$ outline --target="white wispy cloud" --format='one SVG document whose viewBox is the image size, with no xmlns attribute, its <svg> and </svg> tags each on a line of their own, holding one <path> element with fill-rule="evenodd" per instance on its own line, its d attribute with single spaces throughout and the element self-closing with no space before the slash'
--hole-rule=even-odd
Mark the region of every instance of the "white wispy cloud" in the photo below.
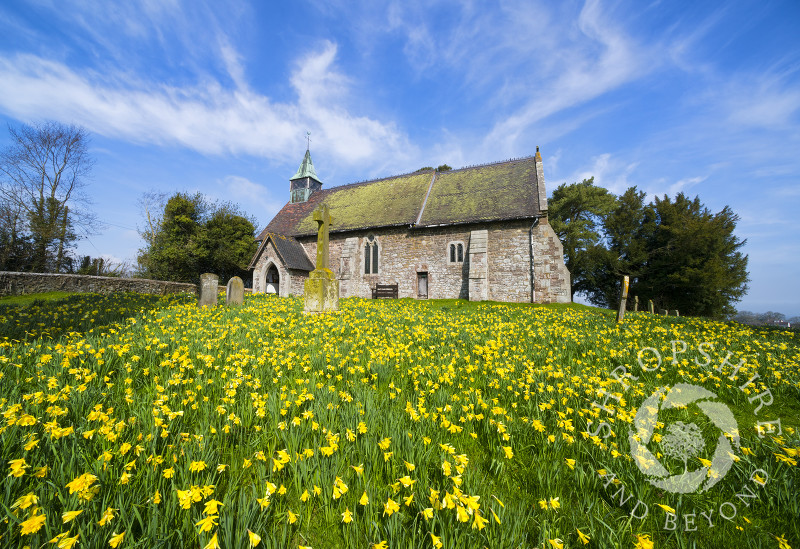
<svg viewBox="0 0 800 549">
<path fill-rule="evenodd" d="M 685 191 L 694 186 L 706 180 L 708 176 L 699 176 L 695 177 L 685 178 L 674 183 L 668 187 L 668 193 L 671 197 L 677 194 L 677 193 Z"/>
<path fill-rule="evenodd" d="M 648 57 L 647 49 L 638 44 L 611 18 L 599 2 L 590 0 L 583 7 L 577 21 L 579 36 L 567 44 L 567 54 L 560 58 L 566 62 L 549 72 L 536 71 L 539 83 L 530 87 L 530 99 L 520 108 L 494 126 L 486 139 L 486 143 L 499 143 L 506 148 L 512 148 L 523 132 L 529 132 L 536 123 L 552 115 L 585 103 L 632 80 L 642 77 L 644 73 L 654 68 L 653 63 L 645 64 Z M 544 51 L 543 56 L 551 52 Z"/>
<path fill-rule="evenodd" d="M 621 194 L 628 188 L 637 184 L 630 180 L 631 174 L 637 169 L 637 163 L 633 162 L 625 162 L 618 158 L 614 158 L 610 153 L 605 153 L 592 158 L 590 166 L 578 171 L 569 179 L 568 183 L 577 182 L 593 177 L 595 185 L 603 187 L 616 194 Z"/>
<path fill-rule="evenodd" d="M 141 143 L 184 146 L 206 154 L 249 154 L 281 161 L 296 158 L 298 137 L 306 128 L 319 135 L 316 146 L 344 164 L 362 162 L 373 165 L 376 157 L 402 162 L 413 148 L 393 123 L 358 115 L 349 103 L 350 81 L 334 68 L 337 48 L 333 42 L 326 42 L 297 61 L 291 80 L 297 99 L 293 102 L 277 102 L 248 88 L 238 55 L 228 41 L 221 41 L 221 54 L 235 87 L 227 87 L 217 80 L 206 76 L 200 84 L 182 87 L 159 84 L 120 71 L 103 74 L 76 68 L 31 54 L 6 55 L 0 58 L 0 111 L 21 120 L 47 118 L 81 124 L 100 134 Z"/>
<path fill-rule="evenodd" d="M 276 214 L 285 203 L 285 197 L 278 198 L 273 195 L 267 186 L 252 181 L 244 177 L 233 175 L 229 175 L 219 182 L 225 191 L 224 196 L 217 194 L 216 199 L 223 201 L 231 201 L 235 203 L 246 205 L 247 212 L 256 212 L 259 224 L 263 225 Z"/>
</svg>

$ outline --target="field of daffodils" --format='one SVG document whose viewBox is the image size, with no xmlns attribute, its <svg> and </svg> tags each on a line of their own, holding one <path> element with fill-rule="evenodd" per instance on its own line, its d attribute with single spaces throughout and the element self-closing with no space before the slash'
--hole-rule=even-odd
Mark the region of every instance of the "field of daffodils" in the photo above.
<svg viewBox="0 0 800 549">
<path fill-rule="evenodd" d="M 198 309 L 193 296 L 83 295 L 21 307 L 0 306 L 0 547 L 59 548 L 109 547 L 280 548 L 501 548 L 800 547 L 800 344 L 798 333 L 704 320 L 631 313 L 618 325 L 612 312 L 580 306 L 546 306 L 438 301 L 344 299 L 334 315 L 304 315 L 302 300 L 248 295 L 243 306 Z M 704 398 L 681 399 L 680 392 L 692 390 Z"/>
</svg>

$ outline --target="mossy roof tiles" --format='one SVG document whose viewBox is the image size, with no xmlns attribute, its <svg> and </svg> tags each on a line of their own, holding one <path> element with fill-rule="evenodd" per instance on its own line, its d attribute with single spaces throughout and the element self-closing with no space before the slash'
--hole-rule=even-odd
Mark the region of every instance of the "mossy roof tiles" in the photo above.
<svg viewBox="0 0 800 549">
<path fill-rule="evenodd" d="M 430 226 L 530 217 L 539 215 L 538 192 L 535 163 L 533 158 L 529 158 L 438 173 L 417 226 Z"/>
<path fill-rule="evenodd" d="M 316 234 L 318 224 L 313 221 L 313 211 L 320 203 L 327 203 L 334 219 L 330 232 L 338 232 L 401 225 L 422 227 L 486 221 L 535 217 L 540 214 L 535 158 L 530 157 L 521 159 L 465 168 L 436 174 L 431 186 L 434 171 L 409 174 L 315 191 L 306 202 L 285 205 L 259 236 L 263 242 L 269 232 L 291 236 L 304 236 Z"/>
<path fill-rule="evenodd" d="M 263 249 L 269 241 L 273 242 L 275 249 L 287 268 L 308 271 L 314 270 L 314 266 L 305 251 L 302 245 L 292 237 L 271 233 L 262 233 L 263 237 L 262 242 L 254 256 L 248 268 L 254 268 L 256 260 L 260 255 Z"/>
</svg>

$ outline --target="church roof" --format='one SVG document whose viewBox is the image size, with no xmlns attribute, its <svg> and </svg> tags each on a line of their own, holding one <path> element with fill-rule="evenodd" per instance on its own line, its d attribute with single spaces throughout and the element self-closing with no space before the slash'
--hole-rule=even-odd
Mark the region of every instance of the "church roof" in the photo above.
<svg viewBox="0 0 800 549">
<path fill-rule="evenodd" d="M 539 181 L 535 156 L 518 159 L 442 172 L 431 171 L 419 172 L 321 190 L 312 193 L 306 202 L 286 204 L 257 238 L 262 241 L 269 232 L 296 237 L 317 234 L 317 224 L 313 220 L 313 211 L 320 203 L 328 203 L 333 219 L 331 233 L 392 226 L 427 227 L 467 223 L 540 217 L 544 213 L 539 202 Z M 544 197 L 544 181 L 540 181 Z"/>
<path fill-rule="evenodd" d="M 302 245 L 292 237 L 271 233 L 262 233 L 262 236 L 259 237 L 262 241 L 251 262 L 247 269 L 254 268 L 256 259 L 260 256 L 262 251 L 266 246 L 268 242 L 272 242 L 278 254 L 287 268 L 309 271 L 314 270 L 314 265 L 308 257 Z"/>
<path fill-rule="evenodd" d="M 309 177 L 317 181 L 321 182 L 316 173 L 313 164 L 309 150 L 307 149 L 304 157 L 296 173 L 290 180 L 294 180 Z"/>
</svg>

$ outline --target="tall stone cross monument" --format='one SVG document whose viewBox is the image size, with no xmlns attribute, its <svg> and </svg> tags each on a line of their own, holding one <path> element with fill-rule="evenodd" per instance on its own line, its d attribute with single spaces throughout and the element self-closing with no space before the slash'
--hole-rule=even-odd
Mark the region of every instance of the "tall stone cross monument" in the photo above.
<svg viewBox="0 0 800 549">
<path fill-rule="evenodd" d="M 313 218 L 318 224 L 317 251 L 316 267 L 310 274 L 305 283 L 304 294 L 304 312 L 309 313 L 315 313 L 330 312 L 338 310 L 339 282 L 329 267 L 329 229 L 334 220 L 327 205 L 323 204 L 314 211 Z"/>
</svg>

